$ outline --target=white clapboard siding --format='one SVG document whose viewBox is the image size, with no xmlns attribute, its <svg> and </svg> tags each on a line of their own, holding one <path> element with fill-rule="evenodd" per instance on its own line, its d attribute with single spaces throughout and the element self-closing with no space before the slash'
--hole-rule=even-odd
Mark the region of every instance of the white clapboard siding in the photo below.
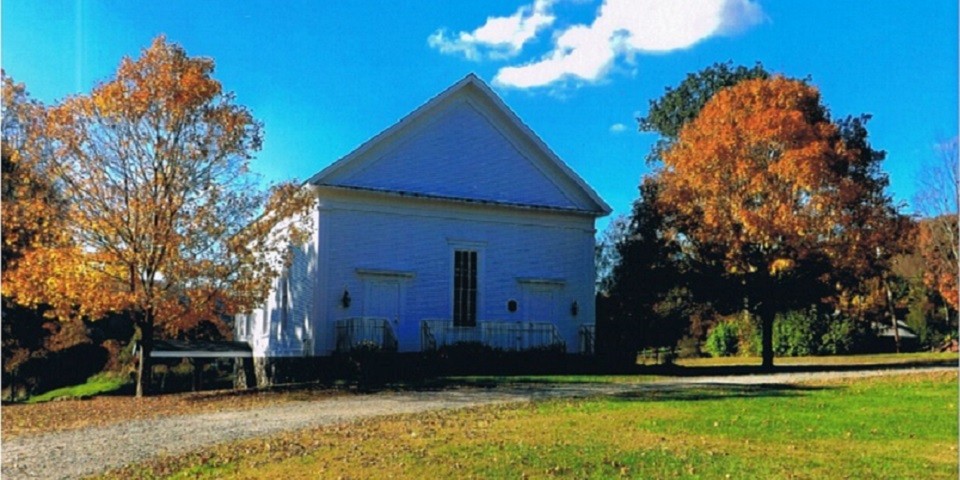
<svg viewBox="0 0 960 480">
<path fill-rule="evenodd" d="M 570 348 L 577 348 L 579 325 L 594 323 L 594 234 L 592 217 L 531 211 L 509 212 L 502 208 L 485 208 L 469 205 L 428 208 L 428 200 L 395 199 L 389 204 L 377 205 L 371 195 L 343 195 L 335 202 L 327 202 L 321 212 L 322 224 L 327 228 L 320 248 L 328 253 L 329 263 L 324 270 L 328 280 L 327 302 L 319 307 L 319 317 L 334 319 L 367 316 L 364 295 L 366 285 L 380 277 L 396 277 L 403 285 L 402 317 L 395 327 L 401 352 L 420 349 L 420 320 L 452 318 L 453 272 L 453 251 L 458 248 L 479 251 L 479 284 L 477 316 L 479 321 L 526 321 L 522 290 L 524 282 L 541 280 L 555 283 L 558 288 L 556 318 L 528 319 L 555 323 Z M 328 351 L 333 348 L 331 323 L 325 323 L 327 343 L 323 347 Z M 353 300 L 347 309 L 340 304 L 345 289 Z M 509 299 L 519 302 L 518 311 L 511 313 L 506 309 Z M 575 300 L 578 304 L 579 314 L 574 318 L 570 307 Z"/>
<path fill-rule="evenodd" d="M 252 329 L 238 329 L 238 337 L 250 341 L 256 356 L 330 355 L 337 348 L 336 324 L 350 319 L 381 318 L 389 322 L 400 352 L 420 351 L 422 321 L 452 321 L 454 250 L 478 251 L 477 320 L 507 331 L 506 323 L 536 325 L 553 324 L 570 352 L 585 350 L 580 333 L 594 325 L 594 220 L 609 213 L 611 208 L 516 116 L 488 86 L 470 74 L 395 124 L 312 177 L 304 188 L 313 188 L 318 198 L 314 237 L 298 250 L 289 273 L 289 321 L 282 325 L 282 279 L 278 279 L 264 307 L 255 311 Z M 508 312 L 507 303 L 517 301 L 518 311 Z M 351 300 L 344 306 L 345 291 Z"/>
</svg>

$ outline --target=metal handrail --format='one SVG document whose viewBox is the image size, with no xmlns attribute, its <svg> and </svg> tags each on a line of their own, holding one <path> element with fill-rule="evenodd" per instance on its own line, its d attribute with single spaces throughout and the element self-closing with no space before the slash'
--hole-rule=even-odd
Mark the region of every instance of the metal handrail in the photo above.
<svg viewBox="0 0 960 480">
<path fill-rule="evenodd" d="M 398 339 L 394 331 L 389 320 L 383 320 L 383 341 L 382 348 L 394 352 L 398 350 Z"/>
<path fill-rule="evenodd" d="M 440 320 L 432 319 L 422 321 L 422 347 L 428 350 L 463 342 L 478 343 L 494 348 L 511 351 L 517 351 L 556 346 L 565 346 L 565 342 L 554 324 L 545 322 L 506 322 L 480 321 L 477 326 L 454 326 L 450 320 Z"/>
<path fill-rule="evenodd" d="M 581 343 L 581 353 L 591 355 L 595 353 L 595 325 L 582 325 L 579 330 Z"/>
<path fill-rule="evenodd" d="M 428 322 L 424 320 L 421 324 L 421 351 L 435 350 L 437 347 L 437 343 L 436 338 L 431 330 Z"/>
<path fill-rule="evenodd" d="M 375 345 L 384 350 L 396 351 L 398 346 L 398 340 L 388 319 L 381 317 L 354 317 L 335 321 L 336 335 L 336 350 L 340 352 L 348 352 L 361 345 L 368 344 Z"/>
</svg>

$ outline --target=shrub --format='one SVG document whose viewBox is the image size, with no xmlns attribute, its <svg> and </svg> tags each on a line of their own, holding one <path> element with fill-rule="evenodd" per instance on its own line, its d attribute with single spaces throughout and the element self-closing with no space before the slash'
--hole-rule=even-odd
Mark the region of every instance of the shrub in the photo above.
<svg viewBox="0 0 960 480">
<path fill-rule="evenodd" d="M 810 310 L 796 310 L 777 315 L 774 325 L 773 344 L 775 356 L 806 356 L 819 353 L 820 347 L 820 339 L 822 335 L 819 331 L 823 326 L 815 309 L 811 308 Z"/>
<path fill-rule="evenodd" d="M 814 305 L 808 309 L 791 311 L 778 315 L 774 328 L 774 350 L 777 355 L 783 356 L 831 355 L 852 353 L 863 348 L 868 341 L 866 333 L 859 328 L 854 320 L 837 314 L 830 314 L 819 311 Z"/>
<path fill-rule="evenodd" d="M 827 322 L 826 329 L 821 338 L 820 349 L 820 354 L 842 354 L 851 353 L 858 342 L 857 341 L 861 336 L 856 327 L 851 319 L 838 317 Z"/>
<path fill-rule="evenodd" d="M 681 358 L 696 358 L 701 356 L 701 343 L 699 337 L 692 335 L 686 335 L 677 344 L 678 356 Z"/>
<path fill-rule="evenodd" d="M 762 342 L 761 331 L 756 318 L 748 313 L 744 312 L 730 317 L 730 321 L 736 325 L 738 334 L 737 354 L 744 356 L 757 356 L 761 354 L 762 350 Z"/>
<path fill-rule="evenodd" d="M 396 352 L 392 350 L 383 348 L 379 343 L 364 341 L 352 347 L 348 353 L 338 355 L 339 374 L 352 381 L 356 381 L 359 387 L 363 388 L 380 386 L 395 379 L 397 372 Z"/>
<path fill-rule="evenodd" d="M 715 325 L 708 335 L 705 347 L 706 351 L 713 357 L 730 356 L 734 355 L 738 352 L 739 336 L 739 330 L 737 325 L 733 322 L 724 320 Z"/>
</svg>

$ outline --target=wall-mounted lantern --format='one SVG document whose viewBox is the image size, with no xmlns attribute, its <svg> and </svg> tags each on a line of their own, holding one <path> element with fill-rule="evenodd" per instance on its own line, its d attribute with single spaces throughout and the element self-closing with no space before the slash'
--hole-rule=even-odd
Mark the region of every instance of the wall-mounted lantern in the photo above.
<svg viewBox="0 0 960 480">
<path fill-rule="evenodd" d="M 577 301 L 574 301 L 571 306 L 571 309 L 570 309 L 572 316 L 577 316 L 579 312 L 579 306 Z"/>
<path fill-rule="evenodd" d="M 512 313 L 516 312 L 518 307 L 517 301 L 512 299 L 507 302 L 507 310 Z"/>
<path fill-rule="evenodd" d="M 345 288 L 343 295 L 340 300 L 341 306 L 344 308 L 349 308 L 352 300 L 349 294 L 349 293 Z"/>
</svg>

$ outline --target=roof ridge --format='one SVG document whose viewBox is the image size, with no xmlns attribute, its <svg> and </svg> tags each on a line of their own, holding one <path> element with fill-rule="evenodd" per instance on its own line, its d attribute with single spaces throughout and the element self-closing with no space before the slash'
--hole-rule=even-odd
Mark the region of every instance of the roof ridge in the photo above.
<svg viewBox="0 0 960 480">
<path fill-rule="evenodd" d="M 321 185 L 324 178 L 332 175 L 392 134 L 408 125 L 445 99 L 469 85 L 475 86 L 480 93 L 493 103 L 494 107 L 504 113 L 508 120 L 533 143 L 534 147 L 542 152 L 546 158 L 558 168 L 562 174 L 572 180 L 573 184 L 583 192 L 597 208 L 597 212 L 606 215 L 612 211 L 611 207 L 536 134 L 492 89 L 489 85 L 472 71 L 458 81 L 432 97 L 396 122 L 381 131 L 351 151 L 309 178 L 304 184 Z"/>
</svg>

